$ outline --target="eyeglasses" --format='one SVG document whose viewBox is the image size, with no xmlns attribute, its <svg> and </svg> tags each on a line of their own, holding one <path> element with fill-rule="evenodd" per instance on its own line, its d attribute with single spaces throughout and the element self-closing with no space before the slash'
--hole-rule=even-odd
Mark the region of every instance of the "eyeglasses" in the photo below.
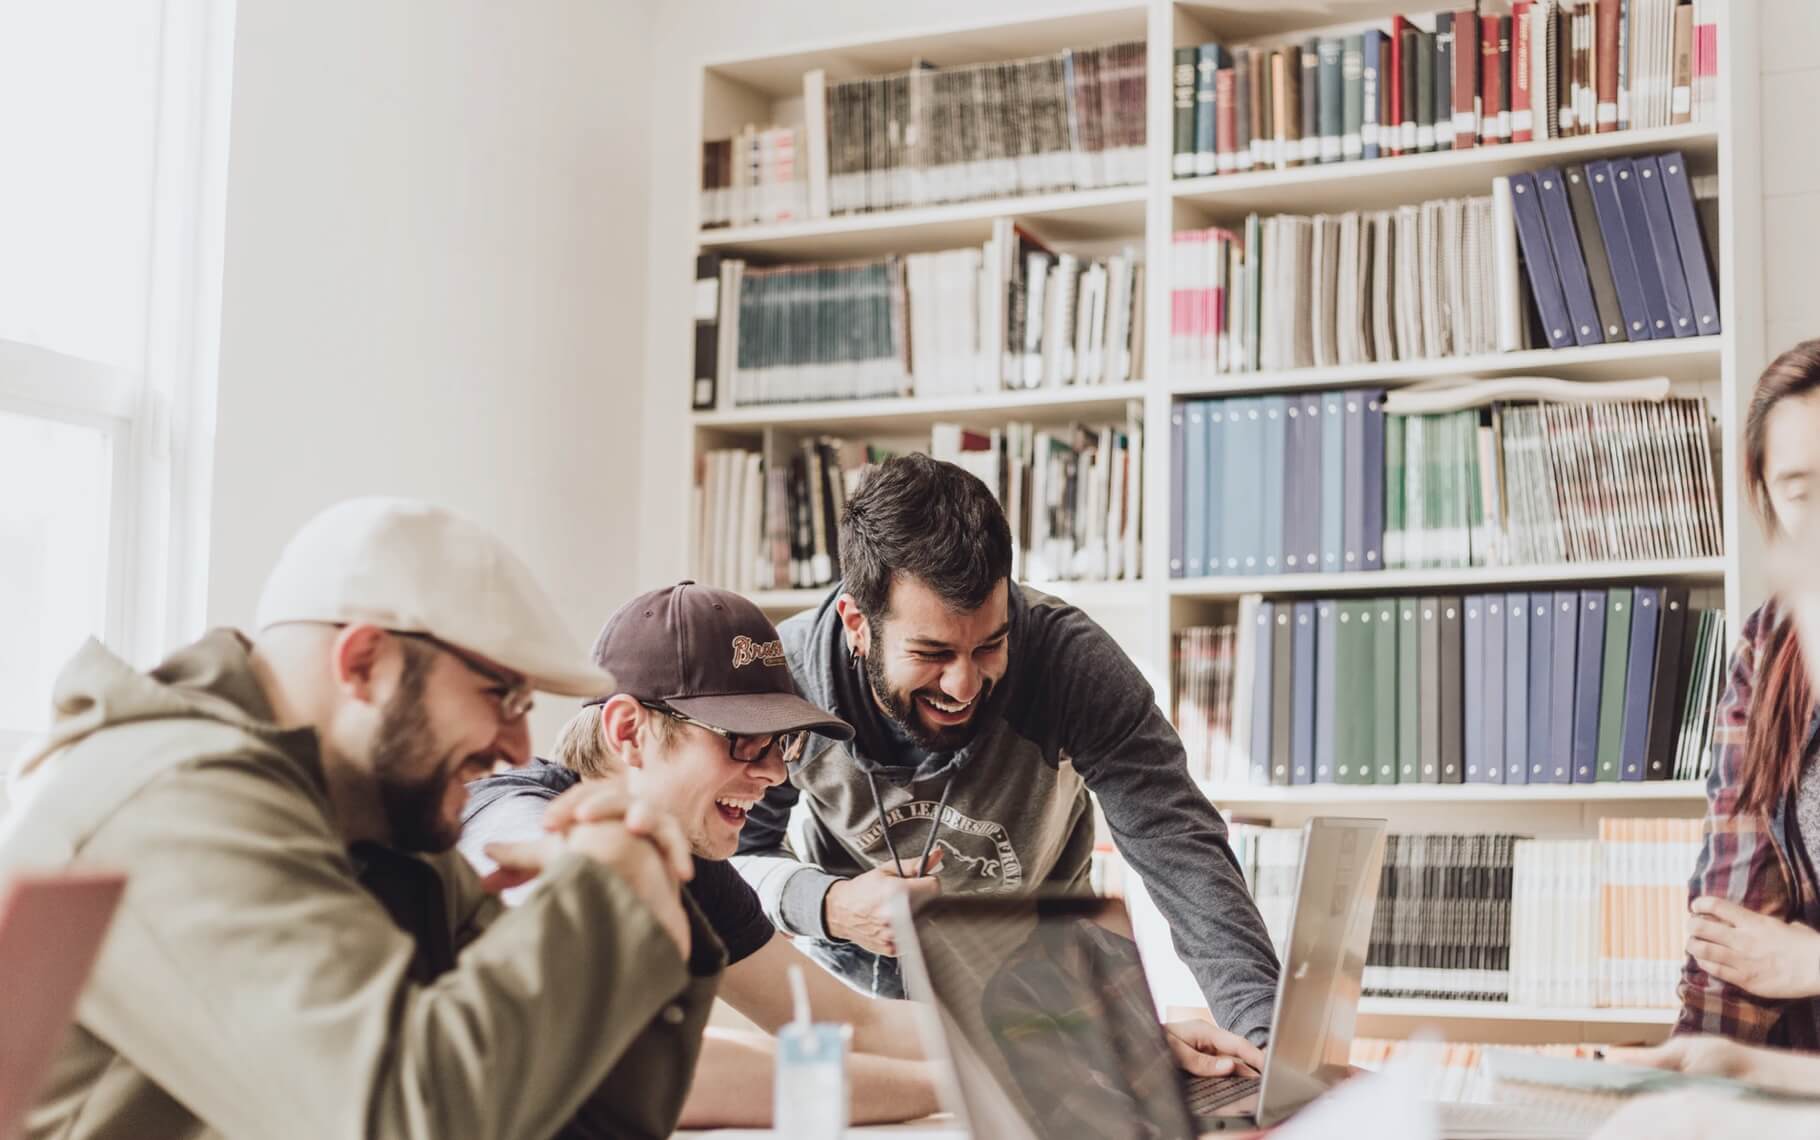
<svg viewBox="0 0 1820 1140">
<path fill-rule="evenodd" d="M 497 703 L 502 723 L 512 723 L 527 715 L 534 703 L 534 688 L 530 682 L 510 674 L 466 651 L 428 634 L 392 631 L 395 636 L 423 642 L 457 659 L 470 671 L 493 683 L 489 691 Z"/>
<path fill-rule="evenodd" d="M 788 766 L 799 762 L 809 734 L 806 730 L 786 732 L 769 735 L 742 735 L 702 722 L 661 703 L 640 701 L 642 706 L 676 721 L 701 728 L 726 740 L 731 758 L 742 763 L 752 764 L 767 760 L 775 753 Z"/>
</svg>

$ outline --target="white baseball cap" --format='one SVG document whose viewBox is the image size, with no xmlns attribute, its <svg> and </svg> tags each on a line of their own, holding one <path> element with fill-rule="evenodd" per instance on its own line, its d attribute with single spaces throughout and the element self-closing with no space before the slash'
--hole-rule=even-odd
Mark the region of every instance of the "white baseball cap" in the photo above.
<svg viewBox="0 0 1820 1140">
<path fill-rule="evenodd" d="M 425 634 L 523 675 L 535 689 L 557 695 L 595 697 L 615 692 L 615 681 L 574 640 L 526 565 L 492 533 L 442 508 L 410 499 L 369 497 L 342 501 L 314 517 L 288 542 L 266 582 L 256 612 L 257 629 L 293 622 L 363 623 L 402 633 Z"/>
</svg>

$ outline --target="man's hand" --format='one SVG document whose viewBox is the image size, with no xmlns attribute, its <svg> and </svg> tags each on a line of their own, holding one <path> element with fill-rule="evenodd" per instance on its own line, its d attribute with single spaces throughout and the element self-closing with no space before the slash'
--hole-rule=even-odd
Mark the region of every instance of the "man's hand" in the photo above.
<svg viewBox="0 0 1820 1140">
<path fill-rule="evenodd" d="M 1724 982 L 1763 998 L 1801 998 L 1820 995 L 1820 932 L 1802 924 L 1784 922 L 1721 898 L 1704 896 L 1695 899 L 1687 951 L 1703 971 Z"/>
<path fill-rule="evenodd" d="M 650 910 L 686 960 L 692 947 L 689 926 L 680 898 L 680 884 L 693 876 L 693 863 L 680 825 L 668 814 L 626 794 L 622 788 L 580 785 L 559 797 L 545 814 L 545 827 L 555 833 L 533 842 L 490 844 L 485 853 L 499 865 L 482 883 L 485 888 L 497 892 L 532 880 L 565 850 L 577 852 L 611 869 Z"/>
<path fill-rule="evenodd" d="M 1203 1018 L 1165 1023 L 1168 1045 L 1180 1068 L 1193 1076 L 1258 1076 L 1264 1064 L 1263 1052 L 1248 1040 Z"/>
<path fill-rule="evenodd" d="M 894 867 L 881 866 L 854 878 L 837 882 L 830 887 L 824 901 L 824 923 L 829 933 L 874 953 L 895 957 L 897 950 L 890 920 L 893 901 L 900 895 L 908 895 L 913 907 L 919 899 L 939 894 L 939 881 L 933 876 L 941 861 L 942 851 L 938 849 L 925 861 L 912 862 L 907 868 L 914 877 L 904 878 L 898 876 Z"/>
</svg>

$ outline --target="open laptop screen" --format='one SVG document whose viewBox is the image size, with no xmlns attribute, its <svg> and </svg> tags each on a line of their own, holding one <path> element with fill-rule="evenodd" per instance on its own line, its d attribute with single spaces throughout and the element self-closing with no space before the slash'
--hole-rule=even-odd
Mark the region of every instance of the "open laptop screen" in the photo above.
<svg viewBox="0 0 1820 1140">
<path fill-rule="evenodd" d="M 1165 1043 L 1123 904 L 1112 899 L 960 896 L 935 898 L 916 911 L 914 946 L 906 952 L 906 975 L 915 997 L 933 1001 L 940 1018 L 973 1134 L 997 1137 L 1058 1136 L 1168 1140 L 1195 1135 L 1182 1095 L 1179 1073 Z"/>
</svg>

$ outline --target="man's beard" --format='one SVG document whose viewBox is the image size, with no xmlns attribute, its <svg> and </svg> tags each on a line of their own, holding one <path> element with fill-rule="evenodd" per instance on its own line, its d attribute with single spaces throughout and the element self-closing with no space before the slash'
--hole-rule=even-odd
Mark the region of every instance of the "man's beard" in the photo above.
<svg viewBox="0 0 1820 1140">
<path fill-rule="evenodd" d="M 882 663 L 873 653 L 862 654 L 867 679 L 878 702 L 892 721 L 920 747 L 931 752 L 948 752 L 960 750 L 974 739 L 982 722 L 981 710 L 990 694 L 993 681 L 983 677 L 981 689 L 974 699 L 973 714 L 965 724 L 935 730 L 924 723 L 917 711 L 914 693 L 901 694 L 892 689 L 885 675 Z"/>
<path fill-rule="evenodd" d="M 373 760 L 374 776 L 390 835 L 390 845 L 397 849 L 416 852 L 444 852 L 453 847 L 459 837 L 459 826 L 444 820 L 442 808 L 447 793 L 448 773 L 446 764 L 438 763 L 426 774 L 412 777 L 403 774 L 420 770 L 433 735 L 422 701 L 429 661 L 407 658 L 398 687 L 383 709 Z"/>
</svg>

